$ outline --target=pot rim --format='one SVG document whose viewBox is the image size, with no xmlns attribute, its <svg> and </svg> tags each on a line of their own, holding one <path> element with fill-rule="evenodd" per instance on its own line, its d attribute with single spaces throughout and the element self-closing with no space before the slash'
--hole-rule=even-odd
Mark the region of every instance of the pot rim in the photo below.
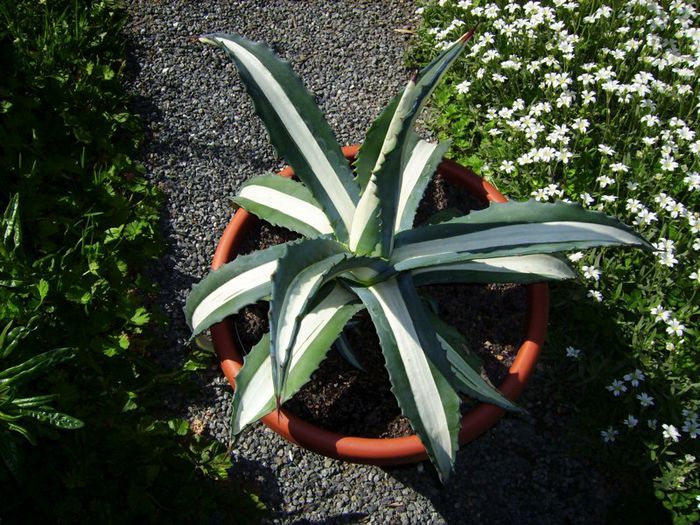
<svg viewBox="0 0 700 525">
<path fill-rule="evenodd" d="M 352 462 L 382 465 L 395 465 L 420 461 L 427 459 L 426 449 L 417 435 L 393 438 L 368 438 L 343 435 L 320 428 L 280 408 L 262 418 L 263 423 L 292 443 L 327 456 Z M 499 390 L 510 400 L 516 400 L 526 385 L 533 372 L 543 345 L 547 327 L 549 306 L 548 285 L 543 283 L 527 285 L 527 327 L 524 340 Z M 243 356 L 234 343 L 236 336 L 231 317 L 211 327 L 212 340 L 220 361 L 220 365 L 231 386 L 235 389 L 235 378 L 243 364 Z M 246 232 L 258 219 L 243 209 L 238 209 L 228 224 L 217 246 L 211 269 L 216 269 L 235 257 Z M 474 195 L 486 201 L 503 202 L 508 201 L 495 187 L 478 176 L 470 170 L 450 160 L 444 159 L 437 169 L 448 181 L 463 186 Z M 480 403 L 462 416 L 459 442 L 461 446 L 474 439 L 489 429 L 505 414 L 505 410 L 490 404 Z M 341 148 L 346 158 L 355 158 L 359 149 L 359 144 Z M 279 172 L 281 176 L 290 177 L 294 173 L 289 166 Z"/>
</svg>

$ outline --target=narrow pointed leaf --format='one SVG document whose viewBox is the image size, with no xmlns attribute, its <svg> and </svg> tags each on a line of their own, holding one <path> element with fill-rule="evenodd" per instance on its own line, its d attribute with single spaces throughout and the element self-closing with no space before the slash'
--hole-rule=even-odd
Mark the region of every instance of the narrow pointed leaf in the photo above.
<svg viewBox="0 0 700 525">
<path fill-rule="evenodd" d="M 396 222 L 394 229 L 395 233 L 412 228 L 415 215 L 426 188 L 443 157 L 449 148 L 451 141 L 445 141 L 437 145 L 420 139 L 407 153 L 407 161 L 402 174 Z"/>
<path fill-rule="evenodd" d="M 310 94 L 288 64 L 280 59 L 267 47 L 234 34 L 211 34 L 200 37 L 201 41 L 214 44 L 225 50 L 234 61 L 244 84 L 254 102 L 256 110 L 264 122 L 274 146 L 293 168 L 300 180 L 308 187 L 327 215 L 339 239 L 346 242 L 359 192 L 348 163 L 343 155 L 330 127 Z"/>
<path fill-rule="evenodd" d="M 353 315 L 363 307 L 354 295 L 338 285 L 334 285 L 331 290 L 301 321 L 296 341 L 291 353 L 289 369 L 284 391 L 281 396 L 281 402 L 288 400 L 306 383 L 325 357 L 333 342 Z M 236 388 L 233 401 L 232 422 L 231 428 L 234 435 L 275 408 L 275 392 L 272 376 L 269 333 L 246 356 L 244 365 L 236 379 Z"/>
<path fill-rule="evenodd" d="M 399 93 L 392 99 L 379 116 L 371 125 L 361 145 L 354 165 L 357 176 L 356 181 L 360 188 L 360 194 L 363 193 L 368 183 L 373 170 L 382 147 L 386 133 L 402 94 L 403 93 Z"/>
<path fill-rule="evenodd" d="M 20 213 L 20 207 L 19 194 L 15 193 L 11 198 L 4 212 L 0 226 L 2 230 L 2 239 L 3 247 L 9 252 L 13 252 L 22 246 L 22 232 L 19 213 Z"/>
<path fill-rule="evenodd" d="M 451 64 L 458 58 L 474 32 L 470 32 L 458 40 L 421 71 L 415 80 L 409 82 L 393 112 L 368 182 L 360 198 L 353 220 L 350 235 L 350 249 L 361 254 L 372 254 L 376 252 L 383 257 L 388 257 L 392 252 L 397 213 L 398 195 L 402 186 L 401 181 L 403 169 L 407 162 L 405 147 L 413 131 L 415 122 L 429 96 Z M 383 115 L 379 115 L 382 122 L 387 118 Z"/>
<path fill-rule="evenodd" d="M 357 287 L 353 288 L 369 311 L 377 331 L 392 385 L 392 390 L 404 415 L 408 418 L 425 447 L 442 480 L 446 480 L 452 469 L 457 447 L 457 436 L 459 429 L 459 397 L 441 370 L 448 362 L 408 275 L 408 273 L 367 288 Z"/>
<path fill-rule="evenodd" d="M 30 380 L 42 373 L 53 368 L 57 365 L 70 359 L 74 356 L 75 352 L 74 348 L 57 348 L 37 355 L 19 364 L 0 371 L 0 385 L 12 385 L 16 386 L 22 383 Z"/>
<path fill-rule="evenodd" d="M 488 259 L 475 259 L 462 262 L 415 268 L 411 271 L 416 286 L 435 284 L 470 283 L 515 283 L 526 284 L 538 282 L 575 278 L 577 275 L 564 258 L 553 255 L 524 255 L 511 257 L 500 257 Z"/>
<path fill-rule="evenodd" d="M 525 202 L 492 203 L 488 208 L 443 223 L 425 226 L 399 233 L 396 239 L 396 247 L 391 260 L 397 270 L 402 270 L 468 260 L 556 252 L 600 246 L 629 245 L 651 249 L 650 245 L 630 228 L 614 218 L 601 213 L 585 210 L 579 204 L 563 203 L 541 203 L 532 200 Z"/>
<path fill-rule="evenodd" d="M 336 340 L 333 346 L 336 351 L 352 366 L 357 369 L 363 371 L 365 370 L 359 361 L 347 338 L 344 333 L 341 333 Z"/>
<path fill-rule="evenodd" d="M 36 408 L 38 409 L 20 409 L 18 412 L 23 415 L 37 420 L 43 423 L 62 429 L 72 430 L 81 428 L 85 425 L 82 421 L 74 417 L 49 409 Z"/>
<path fill-rule="evenodd" d="M 453 386 L 462 393 L 483 402 L 493 404 L 507 410 L 518 412 L 524 411 L 508 399 L 482 377 L 480 360 L 467 349 L 465 339 L 458 331 L 433 314 L 430 319 L 437 333 L 438 340 L 445 352 L 454 373 L 454 381 Z"/>
<path fill-rule="evenodd" d="M 330 239 L 318 238 L 307 240 L 301 243 L 288 246 L 272 279 L 270 310 L 270 352 L 273 364 L 273 379 L 277 395 L 283 391 L 291 353 L 302 319 L 317 292 L 325 281 L 327 274 L 342 261 L 346 259 L 348 255 L 342 245 Z"/>
<path fill-rule="evenodd" d="M 291 179 L 270 174 L 257 177 L 245 183 L 237 196 L 231 199 L 237 204 L 262 219 L 272 224 L 287 228 L 310 238 L 333 233 L 333 229 L 327 217 L 308 189 L 302 184 Z"/>
<path fill-rule="evenodd" d="M 186 320 L 192 331 L 193 337 L 228 316 L 236 313 L 242 308 L 271 294 L 271 278 L 277 267 L 279 258 L 285 253 L 286 244 L 273 246 L 247 255 L 239 256 L 233 261 L 212 272 L 195 286 L 188 296 L 184 309 Z"/>
<path fill-rule="evenodd" d="M 0 435 L 0 456 L 6 466 L 13 476 L 18 482 L 23 483 L 26 477 L 24 456 L 20 445 L 13 435 L 8 432 L 2 432 Z"/>
</svg>

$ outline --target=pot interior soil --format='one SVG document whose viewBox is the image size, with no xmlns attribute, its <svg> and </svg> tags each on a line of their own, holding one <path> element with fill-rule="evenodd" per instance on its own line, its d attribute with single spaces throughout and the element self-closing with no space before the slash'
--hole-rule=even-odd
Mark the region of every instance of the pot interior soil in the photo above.
<svg viewBox="0 0 700 525">
<path fill-rule="evenodd" d="M 284 407 L 292 413 L 313 424 L 342 434 L 373 438 L 406 436 L 413 433 L 407 418 L 403 417 L 393 394 L 375 329 L 366 311 L 362 311 L 352 319 L 345 333 L 355 354 L 364 370 L 357 370 L 332 348 L 312 378 Z M 434 285 L 420 288 L 425 296 L 438 305 L 440 317 L 465 336 L 468 348 L 482 359 L 484 376 L 497 386 L 503 380 L 520 344 L 524 332 L 526 303 L 524 287 L 515 285 Z M 484 208 L 484 204 L 462 189 L 446 183 L 438 174 L 428 187 L 418 210 L 415 223 L 420 225 L 438 212 L 445 216 L 467 213 L 472 210 Z M 235 317 L 235 324 L 243 351 L 247 353 L 268 329 L 268 303 L 260 302 L 246 308 Z M 259 221 L 246 237 L 240 253 L 246 253 L 300 237 L 293 232 Z M 464 397 L 463 411 L 475 403 Z"/>
</svg>

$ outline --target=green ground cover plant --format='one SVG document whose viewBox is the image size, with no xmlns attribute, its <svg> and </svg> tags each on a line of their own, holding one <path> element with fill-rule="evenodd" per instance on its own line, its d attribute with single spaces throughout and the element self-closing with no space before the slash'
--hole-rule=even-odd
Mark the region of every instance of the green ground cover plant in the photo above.
<svg viewBox="0 0 700 525">
<path fill-rule="evenodd" d="M 209 364 L 210 355 L 197 351 L 183 367 L 166 371 L 152 359 L 153 335 L 160 322 L 152 307 L 155 290 L 144 276 L 145 266 L 162 252 L 163 243 L 158 234 L 160 195 L 143 177 L 143 169 L 134 159 L 142 137 L 138 117 L 130 113 L 124 86 L 125 40 L 121 32 L 126 14 L 120 5 L 107 1 L 44 2 L 0 1 L 0 212 L 0 372 L 0 521 L 19 522 L 193 523 L 235 513 L 240 521 L 254 520 L 261 508 L 256 499 L 226 479 L 230 460 L 224 448 L 190 429 L 189 421 L 166 416 L 162 401 L 168 390 L 191 388 L 190 373 Z"/>
<path fill-rule="evenodd" d="M 533 197 L 539 201 L 565 199 L 615 215 L 634 224 L 657 249 L 653 255 L 627 251 L 608 253 L 603 249 L 568 256 L 581 272 L 580 286 L 555 288 L 549 350 L 558 365 L 556 378 L 563 396 L 575 393 L 577 409 L 572 435 L 575 444 L 606 460 L 607 468 L 630 476 L 636 488 L 647 484 L 676 523 L 690 523 L 700 519 L 700 478 L 698 472 L 700 359 L 698 352 L 700 210 L 698 69 L 700 65 L 699 13 L 693 2 L 641 0 L 605 2 L 560 0 L 529 2 L 442 1 L 424 3 L 417 9 L 422 19 L 410 60 L 415 66 L 435 56 L 466 28 L 479 23 L 479 33 L 470 54 L 451 71 L 444 85 L 436 90 L 430 125 L 439 137 L 452 137 L 454 157 L 517 198 Z M 627 510 L 637 505 L 640 519 L 656 520 L 655 510 L 639 498 Z M 576 307 L 561 313 L 557 308 L 564 297 L 574 296 Z"/>
</svg>

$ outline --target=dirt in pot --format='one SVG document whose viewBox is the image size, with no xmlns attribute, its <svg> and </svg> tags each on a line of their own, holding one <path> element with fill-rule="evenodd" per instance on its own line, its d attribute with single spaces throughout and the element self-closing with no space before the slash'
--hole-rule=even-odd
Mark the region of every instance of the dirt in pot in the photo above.
<svg viewBox="0 0 700 525">
<path fill-rule="evenodd" d="M 364 371 L 354 368 L 333 348 L 311 379 L 284 407 L 292 413 L 313 424 L 342 434 L 366 437 L 396 437 L 410 435 L 413 431 L 407 419 L 401 413 L 391 388 L 375 329 L 366 310 L 355 315 L 344 332 Z M 465 335 L 468 348 L 482 358 L 485 376 L 496 386 L 503 380 L 520 344 L 524 330 L 526 300 L 524 287 L 512 285 L 436 285 L 421 288 L 421 292 L 438 305 L 440 317 Z M 421 224 L 440 212 L 443 216 L 466 213 L 485 206 L 463 189 L 446 183 L 441 177 L 437 177 L 429 186 L 418 210 L 416 224 Z M 248 351 L 268 329 L 268 303 L 260 302 L 243 310 L 234 320 L 244 351 Z M 250 231 L 241 254 L 297 238 L 293 232 L 260 222 Z M 465 410 L 474 403 L 465 398 Z"/>
</svg>

